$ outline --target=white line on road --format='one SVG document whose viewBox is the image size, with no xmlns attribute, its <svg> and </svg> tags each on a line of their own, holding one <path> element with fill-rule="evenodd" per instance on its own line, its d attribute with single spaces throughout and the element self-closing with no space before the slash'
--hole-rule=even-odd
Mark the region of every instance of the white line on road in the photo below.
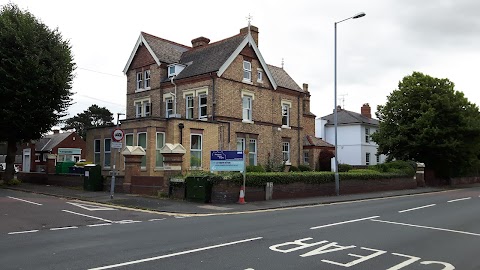
<svg viewBox="0 0 480 270">
<path fill-rule="evenodd" d="M 120 220 L 122 221 L 118 221 L 115 223 L 122 224 L 126 224 L 137 223 L 141 223 L 142 221 L 126 220 Z"/>
<path fill-rule="evenodd" d="M 107 226 L 112 224 L 110 223 L 100 223 L 102 224 L 97 224 L 87 225 L 87 227 L 92 227 Z"/>
<path fill-rule="evenodd" d="M 471 199 L 471 197 L 468 197 L 464 198 L 458 199 L 447 201 L 448 203 L 460 201 L 467 200 Z"/>
<path fill-rule="evenodd" d="M 316 229 L 328 227 L 333 226 L 349 223 L 357 222 L 358 221 L 368 220 L 380 217 L 378 216 L 373 216 L 365 218 L 364 218 L 352 220 L 346 221 L 330 224 L 319 226 L 309 228 L 312 229 Z"/>
<path fill-rule="evenodd" d="M 21 201 L 32 204 L 42 206 L 42 204 L 29 201 L 22 199 L 9 196 L 6 196 L 9 198 Z"/>
<path fill-rule="evenodd" d="M 429 207 L 435 206 L 437 204 L 429 204 L 431 205 L 427 205 L 413 208 L 404 210 L 398 211 L 398 213 L 402 213 L 416 210 Z"/>
<path fill-rule="evenodd" d="M 73 211 L 65 210 L 61 210 L 68 213 L 69 213 L 78 215 L 87 217 L 100 220 L 111 223 L 113 223 L 113 221 L 97 217 L 83 214 L 74 212 Z"/>
<path fill-rule="evenodd" d="M 25 231 L 13 232 L 7 233 L 10 235 L 18 234 L 22 234 L 29 233 L 37 232 L 40 230 L 28 230 L 30 231 Z"/>
<path fill-rule="evenodd" d="M 223 247 L 238 244 L 253 241 L 262 239 L 264 237 L 256 237 L 254 238 L 253 238 L 226 243 L 194 249 L 170 254 L 154 257 L 138 260 L 122 263 L 113 265 L 109 265 L 96 268 L 92 268 L 88 270 L 99 270 L 115 268 L 130 265 L 146 262 L 151 261 L 167 258 L 182 255 L 196 252 Z"/>
<path fill-rule="evenodd" d="M 159 219 L 151 219 L 148 221 L 159 221 L 164 220 L 167 218 L 163 218 Z"/>
<path fill-rule="evenodd" d="M 440 228 L 425 226 L 410 224 L 395 222 L 381 220 L 373 219 L 370 221 L 386 223 L 391 224 L 400 225 L 412 227 L 428 229 L 443 231 L 456 233 L 470 235 L 476 236 L 480 236 L 480 234 L 468 232 L 453 230 Z"/>
<path fill-rule="evenodd" d="M 69 226 L 67 227 L 62 227 L 54 228 L 50 228 L 51 231 L 61 230 L 74 229 L 79 228 L 76 226 Z"/>
</svg>

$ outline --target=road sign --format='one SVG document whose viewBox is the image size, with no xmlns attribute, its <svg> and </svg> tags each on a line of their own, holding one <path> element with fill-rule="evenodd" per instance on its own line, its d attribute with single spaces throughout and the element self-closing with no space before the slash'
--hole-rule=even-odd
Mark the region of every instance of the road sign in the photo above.
<svg viewBox="0 0 480 270">
<path fill-rule="evenodd" d="M 118 142 L 112 141 L 111 144 L 111 148 L 114 149 L 121 149 L 122 147 L 122 142 Z"/>
<path fill-rule="evenodd" d="M 210 171 L 244 171 L 244 166 L 243 151 L 223 151 L 219 150 L 217 151 L 211 151 L 210 162 Z"/>
<path fill-rule="evenodd" d="M 124 136 L 124 131 L 118 128 L 114 130 L 112 134 L 112 139 L 117 142 L 121 142 L 123 140 Z"/>
</svg>

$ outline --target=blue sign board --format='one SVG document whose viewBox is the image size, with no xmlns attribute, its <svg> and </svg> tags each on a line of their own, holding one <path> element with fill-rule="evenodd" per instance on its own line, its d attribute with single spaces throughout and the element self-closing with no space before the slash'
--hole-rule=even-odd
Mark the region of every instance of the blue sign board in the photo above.
<svg viewBox="0 0 480 270">
<path fill-rule="evenodd" d="M 210 171 L 235 171 L 244 172 L 244 166 L 243 151 L 224 151 L 219 150 L 215 151 L 211 151 L 210 162 Z"/>
</svg>

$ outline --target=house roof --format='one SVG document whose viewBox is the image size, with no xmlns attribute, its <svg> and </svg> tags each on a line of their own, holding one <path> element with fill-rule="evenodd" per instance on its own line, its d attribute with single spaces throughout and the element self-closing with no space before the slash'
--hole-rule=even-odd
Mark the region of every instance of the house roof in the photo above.
<svg viewBox="0 0 480 270">
<path fill-rule="evenodd" d="M 35 142 L 35 151 L 39 152 L 44 151 L 50 151 L 56 146 L 64 140 L 70 135 L 74 132 L 65 132 L 63 133 L 62 133 L 46 135 Z"/>
<path fill-rule="evenodd" d="M 190 49 L 190 47 L 164 39 L 155 36 L 141 31 L 141 34 L 144 38 L 159 60 L 161 62 L 169 64 L 179 62 L 180 58 L 184 52 Z"/>
<path fill-rule="evenodd" d="M 277 83 L 278 86 L 289 89 L 294 90 L 301 92 L 303 92 L 303 90 L 289 75 L 283 68 L 278 67 L 271 65 L 267 65 L 272 74 L 274 79 Z"/>
<path fill-rule="evenodd" d="M 337 122 L 339 125 L 356 124 L 365 124 L 377 126 L 379 125 L 379 121 L 376 119 L 370 118 L 362 115 L 358 113 L 342 109 L 338 109 L 337 114 Z M 321 117 L 322 120 L 327 120 L 327 123 L 324 125 L 334 125 L 334 113 Z"/>
<path fill-rule="evenodd" d="M 312 146 L 329 147 L 333 147 L 335 146 L 327 142 L 320 138 L 309 135 L 306 135 L 303 140 L 303 145 L 306 146 Z"/>
</svg>

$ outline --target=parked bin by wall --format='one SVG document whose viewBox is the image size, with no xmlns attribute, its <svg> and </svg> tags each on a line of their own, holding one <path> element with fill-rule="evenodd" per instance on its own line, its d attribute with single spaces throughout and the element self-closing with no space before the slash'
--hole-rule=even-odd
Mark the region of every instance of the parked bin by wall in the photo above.
<svg viewBox="0 0 480 270">
<path fill-rule="evenodd" d="M 186 195 L 186 199 L 190 201 L 194 201 L 207 203 L 211 201 L 211 194 L 213 185 L 208 176 L 190 176 L 185 179 Z"/>
<path fill-rule="evenodd" d="M 171 178 L 169 182 L 169 197 L 179 199 L 185 199 L 185 179 L 181 178 Z"/>
<path fill-rule="evenodd" d="M 88 164 L 84 166 L 85 171 L 84 174 L 84 190 L 91 191 L 102 191 L 103 189 L 103 177 L 101 174 L 101 166 L 99 165 L 92 164 Z"/>
<path fill-rule="evenodd" d="M 265 194 L 265 199 L 267 200 L 271 200 L 273 195 L 273 182 L 268 182 L 266 183 Z"/>
</svg>

